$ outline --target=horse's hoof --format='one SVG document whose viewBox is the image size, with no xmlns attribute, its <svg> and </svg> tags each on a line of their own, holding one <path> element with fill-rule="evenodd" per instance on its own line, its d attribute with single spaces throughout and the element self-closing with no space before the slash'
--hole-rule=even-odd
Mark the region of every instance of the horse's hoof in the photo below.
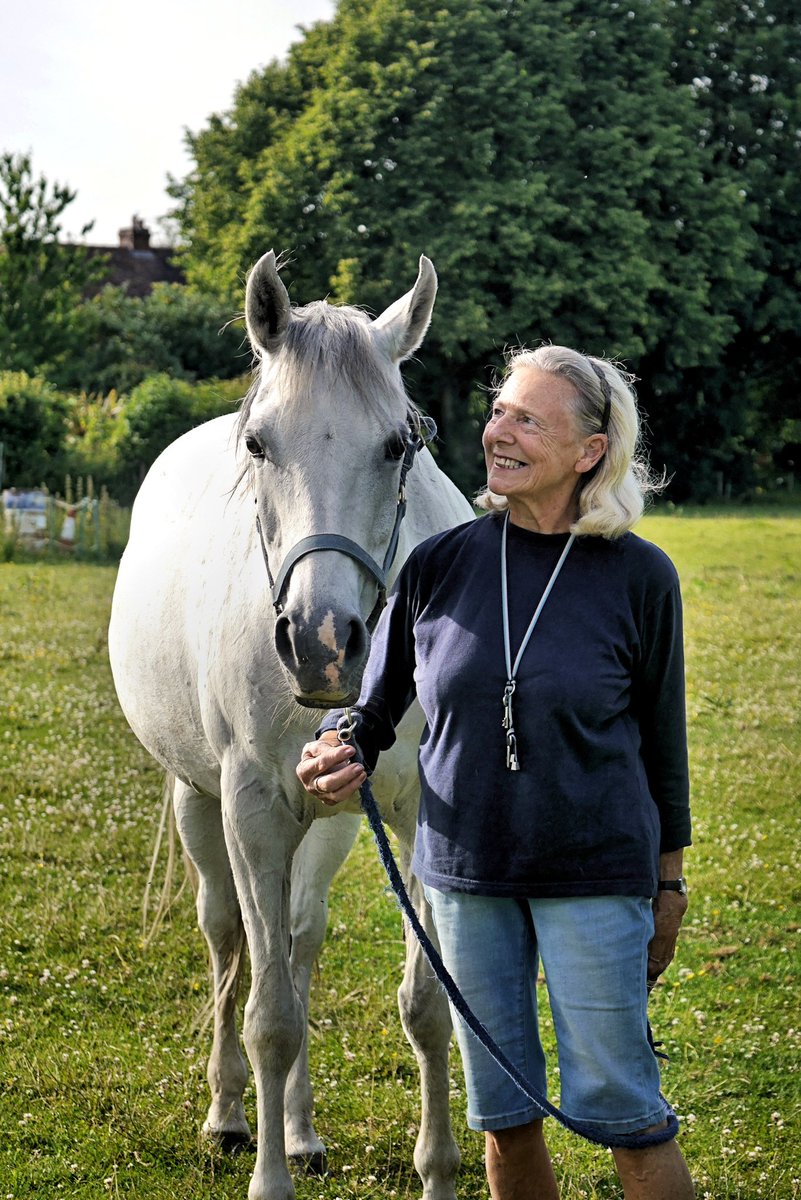
<svg viewBox="0 0 801 1200">
<path fill-rule="evenodd" d="M 231 1157 L 235 1157 L 243 1154 L 255 1152 L 256 1148 L 256 1141 L 250 1134 L 238 1132 L 222 1132 L 213 1135 L 212 1140 L 215 1146 L 219 1148 L 221 1152 Z"/>
<path fill-rule="evenodd" d="M 306 1154 L 295 1154 L 289 1155 L 289 1162 L 306 1174 L 317 1176 L 324 1176 L 327 1172 L 327 1156 L 325 1150 Z"/>
</svg>

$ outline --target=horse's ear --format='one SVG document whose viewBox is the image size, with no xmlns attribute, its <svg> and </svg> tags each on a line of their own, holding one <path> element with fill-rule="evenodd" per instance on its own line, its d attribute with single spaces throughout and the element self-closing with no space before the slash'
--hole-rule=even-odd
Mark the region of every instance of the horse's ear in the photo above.
<svg viewBox="0 0 801 1200">
<path fill-rule="evenodd" d="M 255 264 L 247 280 L 245 311 L 248 335 L 253 346 L 273 355 L 281 347 L 289 321 L 291 307 L 288 293 L 279 276 L 274 251 L 270 250 Z"/>
<path fill-rule="evenodd" d="M 379 344 L 395 363 L 411 356 L 421 343 L 429 325 L 437 291 L 437 276 L 432 262 L 424 255 L 419 259 L 419 273 L 414 288 L 384 311 L 373 323 L 372 330 Z"/>
</svg>

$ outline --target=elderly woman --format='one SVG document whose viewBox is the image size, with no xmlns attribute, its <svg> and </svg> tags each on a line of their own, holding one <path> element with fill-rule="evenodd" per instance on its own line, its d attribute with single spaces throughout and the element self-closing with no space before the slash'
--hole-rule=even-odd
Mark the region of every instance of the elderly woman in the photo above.
<svg viewBox="0 0 801 1200">
<path fill-rule="evenodd" d="M 491 515 L 428 539 L 406 561 L 377 629 L 358 707 L 357 745 L 369 770 L 394 739 L 394 729 L 416 695 L 427 718 L 419 754 L 422 791 L 413 867 L 425 886 L 446 965 L 469 1004 L 510 1059 L 543 1093 L 546 1087 L 545 1061 L 538 1033 L 536 979 L 541 961 L 547 984 L 558 1050 L 562 1109 L 576 1122 L 617 1134 L 667 1129 L 672 1112 L 661 1094 L 658 1065 L 648 1040 L 647 991 L 671 960 L 687 902 L 681 857 L 690 840 L 680 590 L 675 568 L 659 549 L 630 532 L 653 485 L 638 451 L 639 425 L 631 379 L 611 363 L 548 344 L 512 355 L 483 434 L 488 484 L 478 501 Z M 456 1029 L 465 1070 L 469 1126 L 485 1132 L 487 1176 L 493 1200 L 553 1200 L 559 1196 L 538 1111 L 457 1019 Z M 674 1139 L 645 1148 L 612 1150 L 626 1200 L 690 1200 L 694 1187 Z M 308 791 L 334 805 L 353 794 L 365 777 L 350 748 L 336 744 L 334 712 L 304 751 L 297 773 Z"/>
</svg>

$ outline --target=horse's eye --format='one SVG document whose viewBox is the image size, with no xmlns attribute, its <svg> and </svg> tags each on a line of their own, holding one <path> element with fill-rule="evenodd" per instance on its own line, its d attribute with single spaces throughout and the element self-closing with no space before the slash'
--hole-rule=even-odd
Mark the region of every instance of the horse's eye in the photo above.
<svg viewBox="0 0 801 1200">
<path fill-rule="evenodd" d="M 406 448 L 406 439 L 400 430 L 395 430 L 388 437 L 385 444 L 385 457 L 387 461 L 399 461 L 404 455 Z"/>
<path fill-rule="evenodd" d="M 265 459 L 265 453 L 263 448 L 257 439 L 251 435 L 245 436 L 245 445 L 248 452 L 254 459 L 261 460 Z"/>
</svg>

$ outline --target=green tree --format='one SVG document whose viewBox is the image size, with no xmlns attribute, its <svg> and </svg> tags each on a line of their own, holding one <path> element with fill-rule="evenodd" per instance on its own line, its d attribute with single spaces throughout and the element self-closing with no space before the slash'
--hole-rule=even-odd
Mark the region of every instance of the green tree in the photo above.
<svg viewBox="0 0 801 1200">
<path fill-rule="evenodd" d="M 44 177 L 34 178 L 30 156 L 5 153 L 0 156 L 0 363 L 4 369 L 33 372 L 47 364 L 56 363 L 75 346 L 75 314 L 87 285 L 102 273 L 103 264 L 58 241 L 61 215 L 77 194 L 61 184 L 50 186 Z M 82 237 L 91 229 L 89 225 L 82 230 Z"/>
<path fill-rule="evenodd" d="M 480 482 L 477 421 L 481 392 L 506 345 L 547 339 L 624 357 L 635 370 L 646 363 L 654 378 L 644 388 L 659 462 L 689 475 L 695 459 L 682 456 L 684 445 L 703 457 L 703 436 L 727 439 L 731 454 L 745 435 L 742 393 L 705 398 L 713 413 L 728 404 L 725 419 L 697 423 L 696 378 L 715 379 L 764 280 L 764 255 L 754 228 L 755 206 L 732 168 L 700 134 L 698 89 L 677 78 L 672 0 L 632 0 L 624 6 L 565 0 L 341 0 L 333 21 L 312 30 L 290 53 L 285 66 L 274 64 L 238 91 L 232 110 L 190 141 L 196 166 L 179 191 L 188 275 L 232 299 L 241 289 L 242 270 L 269 246 L 291 252 L 285 273 L 294 300 L 302 302 L 325 294 L 380 310 L 407 280 L 421 250 L 432 256 L 440 276 L 440 296 L 421 364 L 410 371 L 413 393 L 440 422 L 442 462 L 466 488 Z"/>
<path fill-rule="evenodd" d="M 696 428 L 687 430 L 678 453 L 686 458 L 693 433 L 700 429 L 710 452 L 695 486 L 709 493 L 742 485 L 754 475 L 754 463 L 773 459 L 776 470 L 801 464 L 796 424 L 801 418 L 797 365 L 801 357 L 801 164 L 801 8 L 784 0 L 761 0 L 757 3 L 698 0 L 691 5 L 675 2 L 671 10 L 676 82 L 692 92 L 698 114 L 697 137 L 720 171 L 726 171 L 745 200 L 757 243 L 761 282 L 735 311 L 736 333 L 712 370 L 697 371 L 687 379 L 689 393 L 695 397 Z M 655 407 L 655 428 L 662 426 Z"/>
<path fill-rule="evenodd" d="M 321 22 L 306 32 L 303 41 L 293 46 L 286 64 L 274 62 L 261 71 L 254 71 L 246 82 L 236 87 L 232 109 L 212 116 L 206 129 L 186 135 L 187 147 L 196 165 L 184 180 L 173 179 L 169 190 L 177 204 L 173 214 L 184 236 L 191 238 L 191 251 L 180 253 L 190 287 L 223 297 L 230 304 L 242 308 L 244 262 L 238 230 L 246 200 L 259 171 L 260 157 L 267 147 L 280 142 L 306 110 L 335 44 L 335 35 L 329 23 Z M 305 203 L 301 198 L 297 204 L 300 211 Z"/>
</svg>

